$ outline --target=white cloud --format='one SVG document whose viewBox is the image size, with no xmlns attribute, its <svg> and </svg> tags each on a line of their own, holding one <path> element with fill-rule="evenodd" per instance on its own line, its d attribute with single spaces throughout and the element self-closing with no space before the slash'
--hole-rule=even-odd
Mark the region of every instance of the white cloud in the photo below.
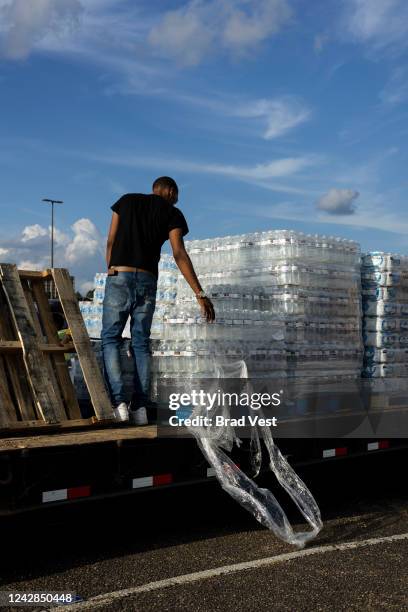
<svg viewBox="0 0 408 612">
<path fill-rule="evenodd" d="M 42 226 L 38 224 L 34 224 L 23 228 L 21 236 L 21 241 L 24 243 L 31 241 L 35 241 L 38 243 L 44 244 L 49 242 L 49 238 L 51 235 L 51 225 L 47 228 Z M 60 230 L 54 226 L 54 245 L 64 245 L 68 244 L 70 240 L 69 236 Z"/>
<path fill-rule="evenodd" d="M 83 218 L 76 221 L 71 227 L 69 232 L 63 232 L 55 227 L 55 267 L 67 267 L 75 277 L 77 287 L 81 290 L 82 286 L 91 283 L 95 273 L 105 269 L 104 254 L 104 240 L 94 224 L 90 219 Z M 7 238 L 0 239 L 0 256 L 7 256 L 7 261 L 16 263 L 19 268 L 37 270 L 45 269 L 50 266 L 50 228 L 38 224 L 24 227 L 19 237 Z"/>
<path fill-rule="evenodd" d="M 2 23 L 3 37 L 3 54 L 12 59 L 21 59 L 27 57 L 36 44 L 51 31 L 55 35 L 60 37 L 69 32 L 78 25 L 78 21 L 82 10 L 82 6 L 79 0 L 9 0 L 0 7 L 0 15 Z"/>
<path fill-rule="evenodd" d="M 37 259 L 36 261 L 24 260 L 19 261 L 18 264 L 19 269 L 28 270 L 42 270 L 46 268 L 47 266 L 44 259 Z"/>
<path fill-rule="evenodd" d="M 311 112 L 300 100 L 293 96 L 285 96 L 280 98 L 255 100 L 248 104 L 239 106 L 234 111 L 233 107 L 231 113 L 241 117 L 262 119 L 266 124 L 266 128 L 264 134 L 264 138 L 268 140 L 276 138 L 283 135 L 288 131 L 308 120 L 311 116 Z"/>
<path fill-rule="evenodd" d="M 64 246 L 70 243 L 70 237 L 65 233 L 58 229 L 58 228 L 54 227 L 54 241 L 56 245 L 59 245 Z M 49 227 L 48 231 L 49 236 L 51 232 L 51 227 Z"/>
<path fill-rule="evenodd" d="M 27 57 L 31 51 L 39 49 L 85 57 L 93 63 L 102 63 L 136 82 L 142 74 L 153 76 L 159 71 L 162 76 L 167 74 L 155 64 L 154 56 L 168 60 L 172 59 L 183 65 L 195 65 L 209 55 L 225 51 L 238 55 L 246 53 L 280 30 L 290 19 L 291 11 L 288 0 L 185 0 L 175 9 L 167 10 L 142 2 L 137 3 L 130 0 L 0 0 L 0 32 L 2 40 L 3 53 L 10 58 L 17 59 Z"/>
<path fill-rule="evenodd" d="M 284 158 L 261 164 L 250 167 L 229 165 L 204 165 L 202 170 L 206 170 L 210 173 L 219 174 L 252 179 L 273 179 L 292 175 L 309 166 L 315 163 L 314 158 L 301 157 L 297 158 Z"/>
<path fill-rule="evenodd" d="M 332 188 L 318 200 L 317 205 L 318 209 L 326 212 L 331 215 L 349 215 L 355 213 L 355 207 L 354 203 L 359 194 L 357 191 L 349 189 L 342 189 Z"/>
<path fill-rule="evenodd" d="M 95 225 L 89 219 L 83 218 L 76 221 L 71 227 L 75 236 L 66 248 L 65 253 L 66 260 L 71 264 L 77 263 L 87 258 L 92 258 L 99 254 L 102 255 L 102 239 Z"/>
<path fill-rule="evenodd" d="M 94 280 L 90 280 L 92 281 L 82 281 L 79 286 L 77 285 L 78 286 L 80 291 L 83 296 L 86 296 L 87 292 L 95 289 L 95 285 Z"/>
<path fill-rule="evenodd" d="M 26 242 L 32 240 L 34 240 L 40 237 L 43 237 L 48 235 L 47 229 L 43 227 L 38 224 L 34 224 L 36 225 L 26 226 L 22 231 L 22 239 L 21 237 L 22 242 Z"/>
<path fill-rule="evenodd" d="M 224 116 L 248 119 L 261 124 L 265 140 L 277 138 L 310 118 L 310 111 L 301 100 L 292 96 L 282 96 L 274 99 L 236 100 L 207 95 L 184 96 L 174 89 L 174 83 L 166 60 L 174 59 L 184 64 L 197 64 L 208 55 L 227 50 L 235 55 L 244 53 L 278 31 L 290 18 L 289 0 L 196 0 L 184 1 L 179 9 L 165 12 L 153 11 L 141 4 L 117 0 L 0 0 L 0 50 L 10 58 L 19 59 L 35 51 L 64 54 L 102 66 L 115 75 L 116 85 L 107 80 L 106 91 L 112 93 L 138 94 L 165 97 L 216 112 Z"/>
<path fill-rule="evenodd" d="M 311 210 L 310 204 L 304 202 L 300 203 L 295 201 L 286 201 L 281 203 L 266 205 L 254 205 L 251 209 L 251 215 L 271 219 L 281 219 L 287 221 L 295 221 L 304 223 L 308 219 L 313 219 L 313 223 L 318 224 L 332 224 L 342 226 L 347 226 L 362 229 L 368 228 L 406 236 L 408 229 L 408 222 L 407 218 L 395 213 L 387 212 L 384 203 L 375 202 L 375 197 L 370 203 L 366 202 L 364 206 L 361 204 L 360 209 L 351 215 L 343 215 L 333 216 L 323 212 L 316 216 Z M 234 207 L 235 212 L 237 212 L 237 206 L 235 202 Z M 245 208 L 240 212 L 245 213 L 247 207 Z"/>
<path fill-rule="evenodd" d="M 231 12 L 229 13 L 223 34 L 223 41 L 226 46 L 241 51 L 250 48 L 266 39 L 279 31 L 282 26 L 288 21 L 291 15 L 291 11 L 286 0 L 254 0 L 251 2 L 240 2 L 235 0 L 229 3 Z M 252 11 L 248 8 L 251 4 Z"/>
<path fill-rule="evenodd" d="M 194 2 L 181 9 L 169 12 L 163 17 L 162 21 L 151 30 L 149 37 L 149 43 L 160 53 L 174 58 L 184 65 L 197 65 L 201 60 L 210 50 L 214 43 L 215 33 L 215 24 L 208 22 L 209 10 L 205 10 L 203 6 Z M 206 25 L 203 24 L 207 21 Z"/>
<path fill-rule="evenodd" d="M 167 59 L 174 59 L 181 65 L 196 65 L 209 56 L 223 49 L 238 55 L 246 53 L 277 32 L 289 20 L 291 13 L 287 0 L 191 0 L 179 8 L 169 11 L 152 28 L 149 35 L 149 43 L 159 54 Z"/>
<path fill-rule="evenodd" d="M 240 95 L 224 95 L 214 92 L 203 94 L 190 94 L 170 91 L 165 95 L 176 102 L 209 112 L 214 122 L 214 116 L 227 117 L 231 119 L 246 120 L 246 128 L 251 121 L 259 125 L 264 139 L 269 140 L 282 136 L 289 131 L 311 119 L 312 111 L 299 96 L 288 94 L 270 98 L 250 98 Z M 199 119 L 202 123 L 202 112 Z"/>
<path fill-rule="evenodd" d="M 375 48 L 380 49 L 387 47 L 391 47 L 395 50 L 399 47 L 405 47 L 407 43 L 408 27 L 408 5 L 406 0 L 345 0 L 346 9 L 344 23 L 344 34 L 356 41 L 368 44 Z"/>
<path fill-rule="evenodd" d="M 304 189 L 300 189 L 293 185 L 284 185 L 279 183 L 275 180 L 289 176 L 294 177 L 302 170 L 319 164 L 323 161 L 320 157 L 313 155 L 308 155 L 297 157 L 279 158 L 271 161 L 250 166 L 240 165 L 233 165 L 199 162 L 174 158 L 165 159 L 161 158 L 138 157 L 133 155 L 119 154 L 115 155 L 109 154 L 79 153 L 76 150 L 75 155 L 80 156 L 87 160 L 121 167 L 140 168 L 152 168 L 161 171 L 165 168 L 169 171 L 178 171 L 188 173 L 206 174 L 233 177 L 237 180 L 259 185 L 269 190 L 291 193 L 307 193 Z"/>
</svg>

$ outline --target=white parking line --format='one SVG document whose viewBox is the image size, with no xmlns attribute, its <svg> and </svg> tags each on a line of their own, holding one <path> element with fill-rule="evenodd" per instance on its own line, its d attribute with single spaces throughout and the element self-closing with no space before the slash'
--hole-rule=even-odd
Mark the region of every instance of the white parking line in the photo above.
<svg viewBox="0 0 408 612">
<path fill-rule="evenodd" d="M 408 532 L 391 536 L 387 536 L 324 546 L 319 546 L 278 555 L 230 565 L 223 566 L 211 569 L 173 577 L 148 583 L 135 587 L 116 591 L 96 596 L 82 602 L 69 606 L 68 610 L 93 610 L 103 606 L 107 606 L 115 601 L 139 594 L 174 586 L 183 585 L 237 572 L 254 569 L 300 558 L 333 551 L 340 551 L 399 541 L 408 539 Z M 67 605 L 51 608 L 49 612 L 56 610 L 67 610 Z"/>
</svg>

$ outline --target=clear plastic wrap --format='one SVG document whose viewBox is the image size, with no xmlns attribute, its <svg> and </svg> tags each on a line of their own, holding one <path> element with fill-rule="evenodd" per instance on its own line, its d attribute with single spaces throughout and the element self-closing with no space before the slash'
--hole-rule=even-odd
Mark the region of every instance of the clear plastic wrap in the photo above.
<svg viewBox="0 0 408 612">
<path fill-rule="evenodd" d="M 282 507 L 269 489 L 261 488 L 238 467 L 226 453 L 232 450 L 234 443 L 240 446 L 241 442 L 237 436 L 234 427 L 229 425 L 217 426 L 189 426 L 190 432 L 195 438 L 208 463 L 214 468 L 215 474 L 223 489 L 230 494 L 233 499 L 254 515 L 257 521 L 270 530 L 281 539 L 295 546 L 302 547 L 317 535 L 323 526 L 319 508 L 310 491 L 284 457 L 274 442 L 270 427 L 257 425 L 251 428 L 251 440 L 250 444 L 252 468 L 255 475 L 259 473 L 262 457 L 260 439 L 262 438 L 269 454 L 269 466 L 280 484 L 290 496 L 310 526 L 312 530 L 295 532 L 292 527 Z M 218 385 L 220 380 L 226 378 L 248 378 L 247 369 L 244 360 L 230 364 L 216 363 L 214 384 Z M 207 407 L 199 405 L 194 407 L 191 417 L 208 416 Z M 228 418 L 229 407 L 219 406 L 216 413 Z M 261 416 L 260 411 L 256 411 Z"/>
</svg>

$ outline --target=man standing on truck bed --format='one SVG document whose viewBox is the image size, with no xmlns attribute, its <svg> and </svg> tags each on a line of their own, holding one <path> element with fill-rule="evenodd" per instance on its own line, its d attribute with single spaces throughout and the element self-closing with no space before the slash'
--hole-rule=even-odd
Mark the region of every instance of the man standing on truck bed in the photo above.
<svg viewBox="0 0 408 612">
<path fill-rule="evenodd" d="M 188 232 L 188 227 L 182 212 L 174 206 L 178 200 L 178 186 L 171 177 L 160 177 L 154 181 L 151 194 L 125 194 L 111 207 L 113 212 L 107 243 L 106 256 L 108 271 L 103 307 L 102 342 L 103 359 L 107 381 L 113 404 L 115 417 L 119 421 L 129 421 L 136 425 L 144 425 L 148 423 L 146 410 L 150 377 L 150 332 L 155 306 L 158 270 L 162 244 L 169 238 L 176 264 L 195 294 L 204 316 L 209 323 L 215 319 L 214 307 L 202 289 L 184 245 L 183 238 Z M 131 317 L 131 343 L 134 360 L 134 388 L 130 406 L 126 406 L 120 362 L 119 348 L 123 330 L 129 316 Z"/>
</svg>

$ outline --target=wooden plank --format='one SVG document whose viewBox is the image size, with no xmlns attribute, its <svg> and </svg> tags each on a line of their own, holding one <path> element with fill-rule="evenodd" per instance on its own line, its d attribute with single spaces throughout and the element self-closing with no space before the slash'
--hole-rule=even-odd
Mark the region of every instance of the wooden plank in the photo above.
<svg viewBox="0 0 408 612">
<path fill-rule="evenodd" d="M 58 384 L 57 378 L 55 373 L 51 355 L 49 354 L 44 354 L 43 357 L 47 376 L 55 394 L 56 404 L 55 402 L 54 409 L 59 421 L 66 419 L 67 415 L 65 409 L 62 399 L 62 394 Z M 43 330 L 40 322 L 37 309 L 33 297 L 29 283 L 26 279 L 21 282 L 28 307 L 32 317 L 34 328 L 38 341 L 37 348 L 39 348 L 39 344 L 44 340 Z"/>
<path fill-rule="evenodd" d="M 125 427 L 84 431 L 76 432 L 48 434 L 37 436 L 14 437 L 0 438 L 0 452 L 8 452 L 31 448 L 39 448 L 90 444 L 111 442 L 141 439 L 153 439 L 157 438 L 157 428 L 154 424 L 150 426 L 136 427 Z"/>
<path fill-rule="evenodd" d="M 81 314 L 70 276 L 66 269 L 52 269 L 52 273 L 54 281 L 60 300 L 63 311 L 69 327 L 74 345 L 78 354 L 78 358 L 95 412 L 98 419 L 114 419 L 111 403 L 108 397 L 102 376 Z"/>
<path fill-rule="evenodd" d="M 0 427 L 9 427 L 15 422 L 17 422 L 17 417 L 15 407 L 12 398 L 10 394 L 4 362 L 2 357 L 0 357 Z"/>
<path fill-rule="evenodd" d="M 18 272 L 21 280 L 22 279 L 26 279 L 30 280 L 35 279 L 42 279 L 51 277 L 51 270 L 47 269 L 47 270 L 41 271 L 37 271 L 19 270 Z"/>
<path fill-rule="evenodd" d="M 27 378 L 25 364 L 22 356 L 18 358 L 14 356 L 8 356 L 6 364 L 9 372 L 20 415 L 22 421 L 28 420 L 36 418 L 40 418 L 40 413 L 36 414 L 36 406 L 31 387 Z"/>
<path fill-rule="evenodd" d="M 51 433 L 56 433 L 62 431 L 69 431 L 87 428 L 99 428 L 126 427 L 127 423 L 121 423 L 119 426 L 116 421 L 108 420 L 99 420 L 94 416 L 88 418 L 72 419 L 62 421 L 52 424 L 48 424 L 41 420 L 30 420 L 13 422 L 12 426 L 3 428 L 0 427 L 0 438 L 9 436 L 15 433 L 20 435 L 24 432 L 25 435 L 32 435 L 28 433 L 34 431 L 40 433 L 44 432 Z"/>
<path fill-rule="evenodd" d="M 76 352 L 74 344 L 68 343 L 64 345 L 48 344 L 43 345 L 39 345 L 39 349 L 43 352 L 48 353 L 60 353 L 61 357 L 65 354 L 72 353 Z"/>
<path fill-rule="evenodd" d="M 30 430 L 45 431 L 49 432 L 50 430 L 57 431 L 68 429 L 72 429 L 91 426 L 97 423 L 99 427 L 102 423 L 96 420 L 96 417 L 91 417 L 89 418 L 73 419 L 61 421 L 57 423 L 50 424 L 40 420 L 19 421 L 13 424 L 12 427 L 7 427 L 7 434 L 10 435 L 12 431 L 20 433 L 25 430 L 30 431 Z M 112 426 L 112 421 L 108 421 L 109 426 Z M 3 431 L 0 427 L 0 438 Z"/>
<path fill-rule="evenodd" d="M 55 368 L 57 377 L 63 397 L 68 417 L 74 419 L 81 418 L 81 413 L 75 391 L 68 369 L 67 363 L 63 354 L 54 354 L 52 358 Z M 32 289 L 40 315 L 42 324 L 47 338 L 50 343 L 58 343 L 59 340 L 58 331 L 54 321 L 44 286 L 42 281 L 40 282 L 32 282 Z M 73 344 L 64 346 L 65 349 Z"/>
<path fill-rule="evenodd" d="M 12 391 L 15 397 L 19 414 L 22 420 L 27 420 L 36 418 L 34 402 L 32 395 L 32 391 L 26 379 L 26 372 L 22 354 L 18 355 L 9 354 L 4 364 L 12 386 Z M 3 288 L 0 286 L 0 338 L 6 341 L 13 341 L 17 333 L 9 311 L 5 294 Z"/>
<path fill-rule="evenodd" d="M 39 344 L 38 347 L 42 352 L 47 353 L 58 353 L 63 354 L 75 352 L 75 348 L 73 344 L 67 344 L 63 345 L 59 344 Z M 12 341 L 0 340 L 0 353 L 18 353 L 22 352 L 23 348 L 21 342 L 17 340 Z"/>
<path fill-rule="evenodd" d="M 0 343 L 0 353 L 11 353 L 13 354 L 18 353 L 22 351 L 22 346 L 20 341 L 15 341 L 17 340 L 11 341 L 1 340 Z"/>
<path fill-rule="evenodd" d="M 51 423 L 59 421 L 55 408 L 58 401 L 56 394 L 47 376 L 47 365 L 43 354 L 38 348 L 38 339 L 35 331 L 34 324 L 23 290 L 16 266 L 11 264 L 0 264 L 0 275 L 13 320 L 23 347 L 23 357 L 30 384 L 38 411 L 44 420 Z"/>
</svg>

